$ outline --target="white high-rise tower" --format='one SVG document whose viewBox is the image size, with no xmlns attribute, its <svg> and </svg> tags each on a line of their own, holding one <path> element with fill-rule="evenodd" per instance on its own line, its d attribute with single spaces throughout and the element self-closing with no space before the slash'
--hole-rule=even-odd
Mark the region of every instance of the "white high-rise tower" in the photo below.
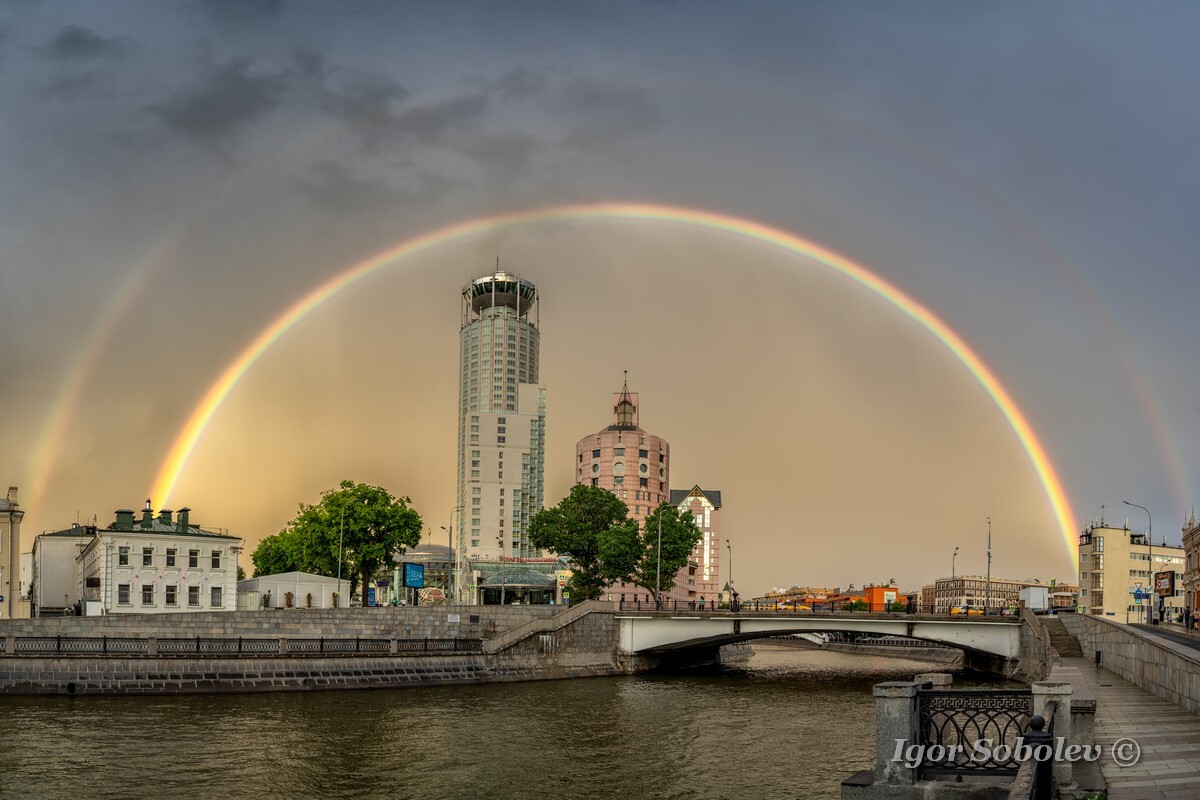
<svg viewBox="0 0 1200 800">
<path fill-rule="evenodd" d="M 544 504 L 545 389 L 539 385 L 539 302 L 535 284 L 501 271 L 472 281 L 462 291 L 458 451 L 458 519 L 456 530 L 458 569 L 458 601 L 469 597 L 462 582 L 467 559 L 476 558 L 542 556 L 525 538 L 529 520 Z"/>
</svg>

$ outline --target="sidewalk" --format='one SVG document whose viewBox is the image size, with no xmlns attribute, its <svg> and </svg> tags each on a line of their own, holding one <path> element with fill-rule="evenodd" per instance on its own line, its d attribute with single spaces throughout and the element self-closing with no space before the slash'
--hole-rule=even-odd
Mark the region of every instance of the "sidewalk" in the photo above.
<svg viewBox="0 0 1200 800">
<path fill-rule="evenodd" d="M 1070 656 L 1054 666 L 1050 679 L 1067 681 L 1078 687 L 1086 687 L 1096 696 L 1095 740 L 1102 748 L 1101 771 L 1108 786 L 1108 800 L 1196 800 L 1200 795 L 1200 715 L 1189 712 L 1141 689 L 1118 676 L 1084 658 Z M 1136 764 L 1122 769 L 1111 760 L 1111 749 L 1115 741 L 1129 737 L 1141 746 L 1141 760 Z"/>
</svg>

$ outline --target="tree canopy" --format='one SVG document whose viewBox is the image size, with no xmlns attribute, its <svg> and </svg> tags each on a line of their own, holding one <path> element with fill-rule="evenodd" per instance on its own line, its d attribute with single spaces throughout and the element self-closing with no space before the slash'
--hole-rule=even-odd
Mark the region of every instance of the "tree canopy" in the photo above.
<svg viewBox="0 0 1200 800">
<path fill-rule="evenodd" d="M 702 535 L 691 512 L 663 503 L 646 517 L 640 530 L 636 525 L 615 529 L 602 539 L 599 556 L 603 574 L 611 582 L 621 580 L 647 589 L 655 599 L 657 605 L 661 592 L 668 591 L 675 586 L 678 572 L 686 566 L 695 547 Z"/>
<path fill-rule="evenodd" d="M 628 519 L 628 509 L 624 502 L 605 489 L 583 485 L 574 485 L 570 492 L 557 506 L 541 510 L 530 521 L 528 532 L 531 543 L 536 547 L 569 557 L 573 562 L 573 574 L 566 587 L 574 600 L 599 599 L 603 588 L 612 583 L 611 571 L 603 568 L 601 553 L 609 537 L 627 537 L 631 532 L 636 536 L 636 523 Z"/>
<path fill-rule="evenodd" d="M 277 534 L 263 538 L 251 556 L 257 575 L 302 571 L 331 576 L 338 575 L 339 552 L 342 552 L 342 574 L 349 578 L 351 594 L 359 583 L 366 586 L 380 568 L 394 566 L 396 554 L 420 542 L 422 523 L 420 515 L 408 505 L 411 501 L 408 497 L 395 497 L 384 488 L 343 480 L 339 488 L 326 491 L 316 505 L 300 504 L 298 514 Z M 339 551 L 339 536 L 343 549 Z"/>
</svg>

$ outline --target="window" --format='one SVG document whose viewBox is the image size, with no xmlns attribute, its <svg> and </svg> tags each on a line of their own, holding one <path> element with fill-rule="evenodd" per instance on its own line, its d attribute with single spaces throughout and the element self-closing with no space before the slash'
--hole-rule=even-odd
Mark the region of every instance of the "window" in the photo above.
<svg viewBox="0 0 1200 800">
<path fill-rule="evenodd" d="M 217 608 L 222 607 L 222 587 L 218 586 L 211 587 L 210 607 Z"/>
<path fill-rule="evenodd" d="M 506 418 L 504 417 L 498 417 L 497 420 L 497 424 L 502 426 L 507 424 L 506 423 Z"/>
<path fill-rule="evenodd" d="M 480 495 L 481 493 L 481 487 L 472 487 L 472 494 L 475 495 Z"/>
<path fill-rule="evenodd" d="M 598 479 L 596 478 L 592 478 L 591 481 L 591 485 L 594 486 L 598 486 Z"/>
<path fill-rule="evenodd" d="M 615 484 L 623 484 L 623 476 L 619 475 L 613 477 L 613 479 Z"/>
<path fill-rule="evenodd" d="M 648 458 L 648 450 L 644 449 L 639 449 L 639 458 L 643 459 Z"/>
<path fill-rule="evenodd" d="M 644 477 L 640 478 L 639 479 L 639 483 L 641 487 L 647 487 L 648 485 L 648 479 Z"/>
<path fill-rule="evenodd" d="M 217 550 L 213 550 L 211 553 L 211 567 L 214 569 L 219 569 L 221 566 L 221 551 Z"/>
<path fill-rule="evenodd" d="M 498 436 L 497 438 L 497 442 L 498 444 L 502 444 L 506 443 L 506 437 L 504 436 Z"/>
<path fill-rule="evenodd" d="M 624 447 L 615 447 L 614 450 L 614 456 L 624 456 Z"/>
<path fill-rule="evenodd" d="M 118 548 L 118 565 L 123 566 L 128 566 L 129 562 L 129 547 L 123 546 Z"/>
<path fill-rule="evenodd" d="M 476 497 L 472 498 L 472 504 L 473 506 L 477 506 L 481 505 L 481 498 L 479 497 Z"/>
<path fill-rule="evenodd" d="M 154 605 L 153 584 L 142 585 L 142 605 Z"/>
<path fill-rule="evenodd" d="M 199 586 L 188 586 L 188 603 L 189 607 L 199 607 L 200 603 Z"/>
<path fill-rule="evenodd" d="M 600 456 L 600 452 L 602 452 L 598 449 L 594 449 L 592 452 L 592 457 L 595 458 L 599 458 Z"/>
<path fill-rule="evenodd" d="M 142 566 L 152 566 L 153 551 L 153 547 L 144 547 L 142 555 Z"/>
<path fill-rule="evenodd" d="M 599 471 L 599 466 L 598 464 L 594 464 L 593 463 L 591 472 L 592 471 L 593 475 L 597 474 Z"/>
<path fill-rule="evenodd" d="M 193 568 L 198 567 L 199 551 L 198 549 L 189 550 L 189 560 L 188 567 Z"/>
<path fill-rule="evenodd" d="M 171 567 L 176 566 L 176 549 L 172 548 L 166 549 L 166 566 Z"/>
<path fill-rule="evenodd" d="M 118 584 L 118 605 L 130 605 L 130 584 Z"/>
<path fill-rule="evenodd" d="M 177 587 L 174 585 L 169 585 L 165 587 L 165 602 L 166 606 L 171 607 L 177 606 Z"/>
</svg>

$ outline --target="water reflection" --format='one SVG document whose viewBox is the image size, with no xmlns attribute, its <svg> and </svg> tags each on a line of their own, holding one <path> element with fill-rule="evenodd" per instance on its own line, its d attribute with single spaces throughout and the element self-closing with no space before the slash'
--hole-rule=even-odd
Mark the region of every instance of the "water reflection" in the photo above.
<svg viewBox="0 0 1200 800">
<path fill-rule="evenodd" d="M 258 797 L 568 798 L 572 797 L 739 798 L 837 798 L 841 779 L 871 764 L 874 750 L 873 682 L 902 679 L 937 668 L 927 663 L 756 645 L 756 655 L 740 666 L 670 675 L 478 686 L 339 692 L 180 697 L 0 698 L 6 741 L 0 752 L 0 795 L 11 797 L 89 796 Z"/>
</svg>

